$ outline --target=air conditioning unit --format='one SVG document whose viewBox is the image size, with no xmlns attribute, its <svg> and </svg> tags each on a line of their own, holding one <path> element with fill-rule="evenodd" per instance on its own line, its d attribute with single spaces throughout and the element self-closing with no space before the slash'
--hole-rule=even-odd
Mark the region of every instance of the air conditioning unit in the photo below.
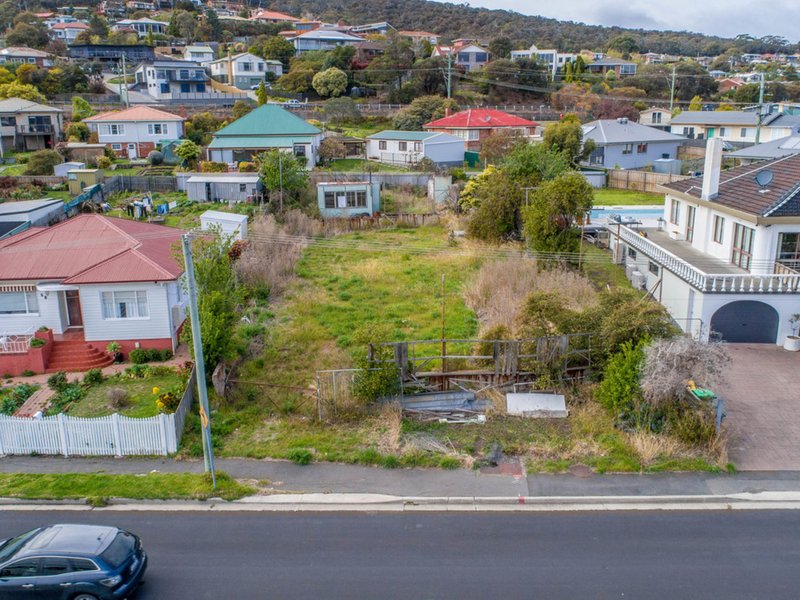
<svg viewBox="0 0 800 600">
<path fill-rule="evenodd" d="M 635 264 L 626 266 L 626 276 L 629 280 L 633 281 L 633 279 L 636 273 L 640 273 L 637 268 L 638 267 Z"/>
<path fill-rule="evenodd" d="M 684 237 L 682 233 L 679 231 L 673 230 L 668 233 L 670 234 L 669 235 L 670 239 L 678 241 L 683 241 Z"/>
<path fill-rule="evenodd" d="M 646 289 L 646 277 L 641 271 L 636 270 L 631 273 L 630 279 L 632 286 L 636 289 Z"/>
</svg>

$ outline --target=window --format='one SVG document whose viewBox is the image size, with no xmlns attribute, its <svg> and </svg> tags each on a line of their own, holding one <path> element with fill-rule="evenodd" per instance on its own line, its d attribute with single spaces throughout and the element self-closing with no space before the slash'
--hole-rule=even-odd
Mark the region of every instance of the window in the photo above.
<svg viewBox="0 0 800 600">
<path fill-rule="evenodd" d="M 695 128 L 693 127 L 683 127 L 683 135 L 689 139 L 693 139 L 695 136 Z"/>
<path fill-rule="evenodd" d="M 379 150 L 386 150 L 387 148 L 387 142 L 385 141 L 379 141 Z"/>
<path fill-rule="evenodd" d="M 183 69 L 179 71 L 179 77 L 182 79 L 188 79 L 189 77 L 189 70 L 183 70 Z"/>
<path fill-rule="evenodd" d="M 122 565 L 133 551 L 135 546 L 135 540 L 132 534 L 125 532 L 120 532 L 111 543 L 103 552 L 100 556 L 108 565 L 115 569 Z"/>
<path fill-rule="evenodd" d="M 415 142 L 413 148 L 415 150 L 413 151 L 418 153 L 422 151 L 422 146 L 421 142 Z"/>
<path fill-rule="evenodd" d="M 125 135 L 125 126 L 122 124 L 110 124 L 106 126 L 106 133 L 109 135 Z"/>
<path fill-rule="evenodd" d="M 398 143 L 398 147 L 399 151 L 404 152 L 408 151 L 407 150 L 407 142 L 403 141 L 401 141 Z"/>
<path fill-rule="evenodd" d="M 800 233 L 794 232 L 779 233 L 778 243 L 777 260 L 793 269 L 800 270 Z"/>
<path fill-rule="evenodd" d="M 470 62 L 470 56 L 472 56 L 468 53 L 458 53 L 457 58 L 457 62 L 463 63 L 467 63 Z"/>
<path fill-rule="evenodd" d="M 654 263 L 655 262 L 650 261 L 648 267 L 649 272 L 655 275 L 659 275 L 660 270 L 658 264 Z"/>
<path fill-rule="evenodd" d="M 734 226 L 733 244 L 731 263 L 746 270 L 750 269 L 752 258 L 752 252 L 755 230 L 737 223 Z"/>
<path fill-rule="evenodd" d="M 192 90 L 189 83 L 181 83 L 180 86 L 180 92 L 183 93 L 188 93 Z"/>
<path fill-rule="evenodd" d="M 303 144 L 297 144 L 293 146 L 293 153 L 295 157 L 306 157 L 306 148 Z"/>
<path fill-rule="evenodd" d="M 122 145 L 120 144 L 112 144 L 111 146 L 113 150 L 120 150 L 122 149 Z"/>
<path fill-rule="evenodd" d="M 163 83 L 165 84 L 161 84 L 160 89 L 160 93 L 165 94 L 171 93 L 170 92 L 170 88 L 169 84 Z"/>
<path fill-rule="evenodd" d="M 155 72 L 157 80 L 158 79 L 167 79 L 167 75 L 165 70 L 158 70 Z M 152 77 L 152 70 L 150 73 Z"/>
<path fill-rule="evenodd" d="M 696 211 L 696 207 L 692 206 L 688 206 L 687 211 L 686 239 L 689 243 L 693 241 L 694 230 Z"/>
<path fill-rule="evenodd" d="M 628 247 L 627 252 L 627 256 L 635 260 L 637 256 L 637 254 L 634 248 Z"/>
<path fill-rule="evenodd" d="M 620 66 L 620 74 L 627 75 L 632 75 L 636 73 L 636 65 L 629 65 L 625 64 Z"/>
<path fill-rule="evenodd" d="M 71 567 L 68 559 L 60 557 L 45 557 L 42 562 L 42 576 L 53 576 L 65 574 L 71 572 Z"/>
<path fill-rule="evenodd" d="M 12 116 L 7 116 L 3 117 L 0 117 L 0 126 L 16 126 L 16 118 Z"/>
<path fill-rule="evenodd" d="M 39 313 L 37 292 L 33 291 L 19 291 L 17 292 L 4 292 L 0 293 L 0 315 L 19 314 L 37 314 Z"/>
<path fill-rule="evenodd" d="M 661 124 L 662 120 L 662 113 L 660 112 L 654 112 L 652 115 L 652 123 L 657 124 Z"/>
<path fill-rule="evenodd" d="M 202 93 L 203 93 L 206 91 L 206 87 L 204 83 L 198 83 L 197 86 L 197 92 Z"/>
<path fill-rule="evenodd" d="M 633 144 L 629 143 L 624 145 L 622 153 L 624 155 L 629 155 L 633 153 Z"/>
<path fill-rule="evenodd" d="M 724 137 L 726 134 L 726 128 L 724 127 L 720 127 L 719 131 L 719 135 L 720 137 Z"/>
<path fill-rule="evenodd" d="M 366 190 L 352 190 L 350 191 L 326 191 L 324 199 L 325 204 L 325 208 L 366 208 L 367 204 L 366 199 Z"/>
<path fill-rule="evenodd" d="M 637 153 L 642 154 L 647 153 L 648 145 L 647 143 L 641 143 L 637 145 Z"/>
<path fill-rule="evenodd" d="M 741 128 L 740 133 L 740 137 L 743 138 L 747 137 L 748 133 L 748 128 Z"/>
<path fill-rule="evenodd" d="M 239 192 L 241 193 L 245 193 L 247 190 L 247 184 L 243 183 L 240 183 L 239 186 Z"/>
<path fill-rule="evenodd" d="M 101 296 L 102 304 L 102 313 L 103 319 L 124 319 L 149 318 L 149 309 L 146 291 L 120 291 L 118 292 L 102 292 Z"/>
<path fill-rule="evenodd" d="M 39 573 L 39 559 L 37 558 L 20 560 L 7 566 L 0 571 L 0 577 L 6 577 L 10 578 L 19 577 L 36 577 Z"/>
<path fill-rule="evenodd" d="M 148 135 L 168 135 L 168 124 L 161 124 L 157 123 L 155 124 L 148 124 Z"/>
<path fill-rule="evenodd" d="M 263 63 L 258 63 L 258 71 L 260 72 L 264 72 L 265 68 L 265 64 Z"/>
<path fill-rule="evenodd" d="M 482 63 L 487 62 L 488 58 L 488 54 L 479 52 L 480 53 L 475 53 L 475 62 L 480 63 Z"/>
<path fill-rule="evenodd" d="M 86 559 L 74 558 L 70 559 L 72 570 L 76 572 L 81 571 L 91 571 L 98 570 L 97 565 L 93 561 Z"/>
<path fill-rule="evenodd" d="M 240 64 L 242 72 L 252 72 L 253 70 L 253 63 L 251 62 L 244 62 Z"/>
<path fill-rule="evenodd" d="M 722 244 L 724 239 L 724 235 L 725 219 L 719 215 L 715 215 L 713 222 L 713 241 L 717 243 Z"/>
<path fill-rule="evenodd" d="M 679 223 L 680 215 L 680 202 L 672 198 L 670 209 L 670 222 L 677 225 Z"/>
</svg>

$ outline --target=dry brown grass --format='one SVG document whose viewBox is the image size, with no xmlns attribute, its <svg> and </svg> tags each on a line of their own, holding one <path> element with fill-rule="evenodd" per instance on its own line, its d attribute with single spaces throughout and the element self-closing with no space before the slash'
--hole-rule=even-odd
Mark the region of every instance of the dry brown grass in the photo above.
<svg viewBox="0 0 800 600">
<path fill-rule="evenodd" d="M 628 439 L 631 446 L 638 456 L 643 466 L 651 465 L 658 459 L 664 457 L 674 457 L 688 454 L 688 451 L 680 441 L 668 435 L 663 434 L 657 435 L 647 431 L 635 431 L 628 434 Z"/>
<path fill-rule="evenodd" d="M 525 300 L 531 293 L 548 291 L 557 292 L 564 298 L 569 308 L 580 310 L 596 304 L 597 294 L 589 280 L 579 274 L 561 269 L 540 270 L 535 260 L 522 257 L 510 257 L 485 263 L 465 292 L 465 300 L 468 306 L 474 310 L 481 324 L 481 330 L 486 330 L 502 326 L 513 332 Z"/>
<path fill-rule="evenodd" d="M 402 408 L 398 402 L 386 403 L 381 407 L 377 418 L 380 426 L 376 432 L 377 436 L 376 443 L 377 448 L 380 452 L 392 454 L 396 453 L 401 449 L 402 426 Z"/>
</svg>

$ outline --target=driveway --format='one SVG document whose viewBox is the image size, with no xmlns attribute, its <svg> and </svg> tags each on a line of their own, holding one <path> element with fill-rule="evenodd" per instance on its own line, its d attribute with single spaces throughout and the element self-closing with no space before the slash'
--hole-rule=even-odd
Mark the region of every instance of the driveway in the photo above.
<svg viewBox="0 0 800 600">
<path fill-rule="evenodd" d="M 800 353 L 788 352 L 772 344 L 728 344 L 732 360 L 723 384 L 715 391 L 726 400 L 727 418 L 726 422 L 730 432 L 729 455 L 738 470 L 757 471 L 800 470 L 800 391 L 798 385 L 800 370 Z"/>
</svg>

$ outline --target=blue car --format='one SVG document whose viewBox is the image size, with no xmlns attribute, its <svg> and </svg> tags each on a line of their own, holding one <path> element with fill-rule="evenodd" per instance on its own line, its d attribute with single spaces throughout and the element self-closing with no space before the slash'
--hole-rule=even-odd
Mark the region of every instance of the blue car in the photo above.
<svg viewBox="0 0 800 600">
<path fill-rule="evenodd" d="M 85 525 L 58 524 L 33 530 L 0 543 L 0 598 L 7 600 L 106 600 L 128 598 L 140 584 L 147 566 L 147 557 L 137 536 L 127 531 L 113 527 Z"/>
</svg>

